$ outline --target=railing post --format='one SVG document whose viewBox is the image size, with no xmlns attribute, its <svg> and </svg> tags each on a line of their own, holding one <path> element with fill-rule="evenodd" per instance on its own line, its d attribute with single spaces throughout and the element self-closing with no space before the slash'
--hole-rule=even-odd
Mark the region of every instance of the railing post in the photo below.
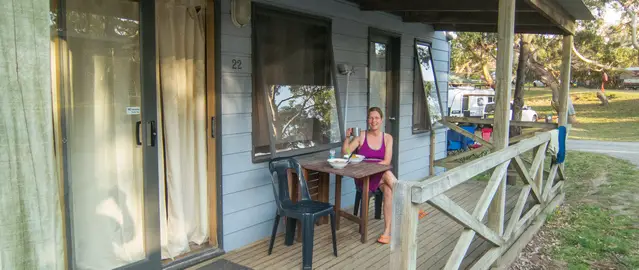
<svg viewBox="0 0 639 270">
<path fill-rule="evenodd" d="M 559 96 L 558 121 L 559 125 L 564 126 L 568 123 L 568 107 L 570 89 L 571 69 L 571 48 L 573 41 L 573 35 L 567 35 L 563 37 L 562 50 L 562 57 L 561 74 L 560 72 L 561 80 L 561 88 L 559 92 Z"/>
<path fill-rule="evenodd" d="M 507 147 L 509 139 L 510 113 L 509 107 L 510 105 L 513 58 L 514 29 L 516 0 L 499 0 L 498 19 L 498 48 L 496 66 L 496 87 L 495 100 L 496 106 L 495 110 L 494 131 L 493 135 L 494 151 L 498 151 Z M 503 228 L 505 209 L 506 188 L 505 177 L 501 183 L 492 201 L 488 214 L 488 226 L 502 236 Z"/>
<path fill-rule="evenodd" d="M 412 204 L 412 182 L 401 181 L 397 181 L 393 189 L 393 205 L 391 233 L 391 250 L 390 263 L 391 269 L 399 269 L 403 270 L 410 269 L 416 269 L 417 249 L 418 206 Z"/>
</svg>

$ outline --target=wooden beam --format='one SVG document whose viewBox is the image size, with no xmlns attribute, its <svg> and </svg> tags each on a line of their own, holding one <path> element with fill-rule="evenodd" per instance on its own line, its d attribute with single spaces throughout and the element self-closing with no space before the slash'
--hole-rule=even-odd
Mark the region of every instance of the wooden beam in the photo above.
<svg viewBox="0 0 639 270">
<path fill-rule="evenodd" d="M 559 125 L 565 126 L 568 122 L 567 120 L 568 114 L 567 110 L 568 106 L 568 102 L 570 90 L 571 66 L 571 48 L 573 41 L 573 35 L 568 35 L 563 38 L 562 52 L 561 79 L 561 87 L 559 95 L 559 109 L 558 118 Z"/>
<path fill-rule="evenodd" d="M 394 0 L 396 1 L 370 0 L 360 1 L 360 9 L 367 11 L 445 11 L 468 12 L 494 12 L 498 11 L 498 0 L 487 0 L 483 1 L 469 0 L 430 1 Z M 534 12 L 535 10 L 525 2 L 521 0 L 516 0 L 516 9 L 519 11 L 523 11 Z"/>
<path fill-rule="evenodd" d="M 533 196 L 538 203 L 542 203 L 543 201 L 541 192 L 543 187 L 539 187 L 533 180 L 528 173 L 528 171 L 525 166 L 522 160 L 519 156 L 515 156 L 517 157 L 514 157 L 514 164 L 515 169 L 526 185 L 527 184 L 531 186 Z"/>
<path fill-rule="evenodd" d="M 508 147 L 510 121 L 510 107 L 512 80 L 513 54 L 512 44 L 514 43 L 515 1 L 516 0 L 499 0 L 498 31 L 498 48 L 496 64 L 495 118 L 494 123 L 493 142 L 496 150 L 500 150 Z M 504 223 L 506 192 L 505 185 L 506 179 L 504 176 L 500 185 L 493 199 L 488 215 L 488 226 L 502 236 Z"/>
<path fill-rule="evenodd" d="M 480 221 L 467 212 L 461 207 L 444 194 L 440 194 L 440 195 L 432 199 L 427 202 L 466 228 L 474 230 L 477 234 L 486 240 L 497 246 L 503 245 L 505 241 L 499 234 L 489 228 Z"/>
<path fill-rule="evenodd" d="M 464 229 L 459 238 L 457 243 L 448 259 L 444 269 L 459 269 L 476 233 L 476 232 L 470 229 Z"/>
<path fill-rule="evenodd" d="M 466 117 L 445 117 L 445 121 L 452 123 L 469 123 L 490 125 L 494 125 L 496 120 L 491 118 L 487 119 L 474 118 Z M 556 129 L 559 125 L 555 123 L 520 121 L 515 121 L 509 120 L 509 125 L 514 126 L 532 128 L 543 128 Z"/>
<path fill-rule="evenodd" d="M 482 220 L 489 206 L 492 199 L 498 188 L 502 178 L 505 176 L 510 162 L 508 161 L 496 167 L 492 174 L 492 175 L 473 212 L 472 216 L 478 220 Z M 475 231 L 466 228 L 462 233 L 450 257 L 449 258 L 445 267 L 447 269 L 455 269 L 459 268 L 475 235 Z"/>
<path fill-rule="evenodd" d="M 522 230 L 524 226 L 528 223 L 528 221 L 537 216 L 541 208 L 541 204 L 536 204 L 525 214 L 521 218 L 517 223 L 515 231 L 517 231 Z"/>
<path fill-rule="evenodd" d="M 207 194 L 208 198 L 209 242 L 211 246 L 217 247 L 219 243 L 217 238 L 218 228 L 218 203 L 217 188 L 219 179 L 217 179 L 217 146 L 216 138 L 211 135 L 213 127 L 211 126 L 215 121 L 217 104 L 216 95 L 215 34 L 215 29 L 214 4 L 213 0 L 207 0 L 207 7 L 205 11 L 206 21 L 206 96 L 207 118 L 206 132 L 207 136 Z"/>
<path fill-rule="evenodd" d="M 532 138 L 524 140 L 517 144 L 490 154 L 480 159 L 477 159 L 450 170 L 444 173 L 424 180 L 420 182 L 416 182 L 412 188 L 412 199 L 414 203 L 420 204 L 425 202 L 462 183 L 479 174 L 497 166 L 513 158 L 521 153 L 525 152 L 549 140 L 551 135 L 548 133 L 542 133 Z"/>
<path fill-rule="evenodd" d="M 497 260 L 501 255 L 501 254 L 505 249 L 505 247 L 494 247 L 489 250 L 477 261 L 473 264 L 472 268 L 469 269 L 474 270 L 479 270 L 490 269 L 493 262 Z"/>
<path fill-rule="evenodd" d="M 437 23 L 433 25 L 434 30 L 439 31 L 445 31 L 468 32 L 483 32 L 496 33 L 498 30 L 497 24 L 486 25 L 476 24 L 475 25 L 469 24 L 460 23 L 452 24 L 445 24 Z M 517 25 L 513 28 L 515 33 L 533 34 L 554 34 L 561 35 L 567 33 L 558 27 L 553 25 Z"/>
<path fill-rule="evenodd" d="M 546 142 L 539 147 L 535 153 L 535 156 L 533 161 L 531 165 L 530 172 L 531 177 L 534 179 L 537 177 L 537 172 L 538 174 L 539 170 L 541 164 L 543 169 L 543 164 L 542 164 L 545 158 L 545 153 L 547 148 L 548 142 Z M 537 186 L 540 186 L 539 182 Z"/>
<path fill-rule="evenodd" d="M 545 16 L 553 22 L 559 27 L 566 32 L 570 34 L 574 34 L 576 28 L 576 24 L 575 19 L 566 12 L 556 1 L 550 0 L 525 0 L 530 6 L 536 9 Z M 570 50 L 569 46 L 564 48 Z"/>
<path fill-rule="evenodd" d="M 484 25 L 495 25 L 496 27 L 498 15 L 496 11 L 479 12 L 441 12 L 433 11 L 423 12 L 405 12 L 402 17 L 404 22 L 418 22 L 432 24 L 453 24 Z M 515 25 L 538 25 L 553 26 L 554 24 L 545 17 L 535 12 L 519 12 L 515 18 Z"/>
<path fill-rule="evenodd" d="M 561 180 L 567 180 L 565 172 L 564 164 L 562 163 L 559 167 L 559 175 Z"/>
<path fill-rule="evenodd" d="M 460 154 L 447 156 L 446 158 L 441 159 L 434 162 L 436 166 L 441 166 L 447 163 L 467 157 L 471 156 L 475 154 L 480 154 L 484 152 L 489 151 L 490 149 L 482 146 L 482 147 L 477 148 L 469 151 L 464 152 Z"/>
<path fill-rule="evenodd" d="M 417 251 L 418 208 L 412 204 L 411 196 L 411 190 L 413 182 L 397 181 L 394 186 L 393 191 L 393 212 L 392 210 L 393 221 L 391 226 L 390 261 L 389 265 L 393 265 L 397 269 L 405 270 L 410 269 L 416 269 Z"/>
<path fill-rule="evenodd" d="M 551 168 L 550 172 L 547 179 L 546 180 L 546 185 L 543 192 L 543 198 L 545 201 L 551 198 L 550 195 L 554 181 L 557 175 L 559 165 L 558 164 L 554 164 Z"/>
<path fill-rule="evenodd" d="M 552 189 L 549 194 L 549 196 L 554 195 L 556 194 L 558 190 L 563 189 L 564 183 L 564 181 L 560 181 L 562 182 L 558 182 Z M 553 197 L 548 197 L 551 198 Z M 563 190 L 562 191 L 563 193 Z"/>
<path fill-rule="evenodd" d="M 501 180 L 505 175 L 507 171 L 510 161 L 505 162 L 495 168 L 487 185 L 478 201 L 473 213 L 474 217 L 480 220 L 483 219 L 489 207 L 490 203 L 496 192 Z"/>
<path fill-rule="evenodd" d="M 531 185 L 525 185 L 521 190 L 515 206 L 511 214 L 511 217 L 509 221 L 503 236 L 506 239 L 510 239 L 513 232 L 525 206 L 529 195 L 531 190 Z"/>
<path fill-rule="evenodd" d="M 484 140 L 480 137 L 465 130 L 454 124 L 449 123 L 445 121 L 441 122 L 447 127 L 469 138 L 471 138 L 477 141 L 478 141 L 484 146 L 492 149 L 494 147 L 491 143 Z"/>
<path fill-rule="evenodd" d="M 495 259 L 495 257 L 486 258 L 486 254 L 475 263 L 472 269 L 508 269 L 511 263 L 516 259 L 517 259 L 521 251 L 531 240 L 537 233 L 544 224 L 548 215 L 562 203 L 563 203 L 565 196 L 561 195 L 555 197 L 549 204 L 545 205 L 540 213 L 534 220 L 530 220 L 528 225 L 525 230 L 515 231 L 513 236 L 508 239 L 506 245 L 501 248 L 500 256 Z M 486 253 L 492 254 L 492 250 Z"/>
</svg>

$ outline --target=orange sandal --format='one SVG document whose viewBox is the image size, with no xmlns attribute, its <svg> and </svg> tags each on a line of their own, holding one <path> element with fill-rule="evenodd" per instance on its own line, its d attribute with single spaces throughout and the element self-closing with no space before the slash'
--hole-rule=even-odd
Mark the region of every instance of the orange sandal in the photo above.
<svg viewBox="0 0 639 270">
<path fill-rule="evenodd" d="M 419 210 L 419 213 L 418 218 L 421 219 L 427 216 L 429 213 L 422 210 Z"/>
<path fill-rule="evenodd" d="M 390 235 L 382 235 L 378 238 L 377 242 L 384 244 L 389 244 L 390 242 Z"/>
</svg>

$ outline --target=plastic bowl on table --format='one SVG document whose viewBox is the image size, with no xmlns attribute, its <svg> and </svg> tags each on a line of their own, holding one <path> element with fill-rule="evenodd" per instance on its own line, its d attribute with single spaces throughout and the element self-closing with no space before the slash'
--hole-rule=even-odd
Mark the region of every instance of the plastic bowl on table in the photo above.
<svg viewBox="0 0 639 270">
<path fill-rule="evenodd" d="M 337 169 L 341 169 L 345 167 L 348 163 L 347 164 L 347 159 L 339 158 L 331 158 L 333 159 L 328 159 L 327 161 L 333 168 Z"/>
</svg>

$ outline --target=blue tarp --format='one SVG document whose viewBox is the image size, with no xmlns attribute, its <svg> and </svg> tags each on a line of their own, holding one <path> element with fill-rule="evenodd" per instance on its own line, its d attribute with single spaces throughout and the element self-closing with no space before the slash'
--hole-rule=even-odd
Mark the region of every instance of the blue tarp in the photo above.
<svg viewBox="0 0 639 270">
<path fill-rule="evenodd" d="M 448 135 L 447 133 L 448 141 L 448 151 L 458 150 L 463 149 L 467 149 L 469 145 L 470 145 L 474 144 L 474 140 L 470 138 L 468 138 L 457 132 L 453 130 L 448 130 Z M 475 133 L 475 126 L 459 126 L 463 129 L 471 133 Z"/>
</svg>

